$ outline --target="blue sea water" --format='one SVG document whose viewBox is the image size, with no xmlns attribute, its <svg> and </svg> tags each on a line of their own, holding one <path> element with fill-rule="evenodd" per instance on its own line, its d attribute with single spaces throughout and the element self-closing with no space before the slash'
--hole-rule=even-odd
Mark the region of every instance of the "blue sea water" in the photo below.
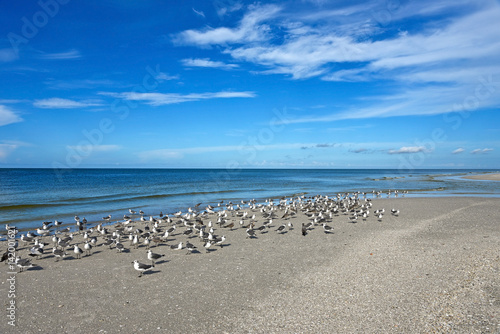
<svg viewBox="0 0 500 334">
<path fill-rule="evenodd" d="M 58 171 L 51 169 L 0 169 L 0 224 L 15 225 L 19 230 L 36 229 L 42 222 L 58 220 L 74 226 L 74 216 L 86 217 L 89 222 L 102 222 L 102 217 L 112 214 L 112 221 L 118 221 L 131 209 L 144 211 L 146 215 L 168 214 L 191 207 L 198 203 L 215 205 L 220 202 L 254 199 L 261 202 L 268 198 L 277 198 L 296 195 L 334 195 L 338 193 L 360 191 L 365 192 L 395 190 L 409 190 L 409 196 L 442 196 L 461 195 L 500 196 L 500 183 L 461 179 L 464 174 L 488 172 L 492 170 L 423 170 L 403 171 L 395 169 L 240 169 L 233 170 L 217 169 L 78 169 Z"/>
</svg>

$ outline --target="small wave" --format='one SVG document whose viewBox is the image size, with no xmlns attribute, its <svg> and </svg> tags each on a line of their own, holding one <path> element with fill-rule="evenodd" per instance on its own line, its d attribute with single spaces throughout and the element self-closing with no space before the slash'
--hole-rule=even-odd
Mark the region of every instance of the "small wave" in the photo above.
<svg viewBox="0 0 500 334">
<path fill-rule="evenodd" d="M 28 209 L 35 209 L 47 207 L 54 207 L 62 205 L 60 204 L 55 204 L 43 203 L 45 204 L 39 203 L 41 204 L 28 204 L 10 205 L 6 205 L 0 206 L 0 211 L 18 211 Z"/>
</svg>

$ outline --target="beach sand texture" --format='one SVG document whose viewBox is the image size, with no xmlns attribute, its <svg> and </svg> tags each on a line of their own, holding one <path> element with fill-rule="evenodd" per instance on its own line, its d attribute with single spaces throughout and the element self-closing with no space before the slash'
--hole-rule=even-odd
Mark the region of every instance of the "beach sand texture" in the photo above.
<svg viewBox="0 0 500 334">
<path fill-rule="evenodd" d="M 374 199 L 370 218 L 353 223 L 342 213 L 327 223 L 334 228 L 334 233 L 326 233 L 318 225 L 305 236 L 301 235 L 301 223 L 309 221 L 302 211 L 284 222 L 292 222 L 295 228 L 281 235 L 275 231 L 283 222 L 276 218 L 266 233 L 256 232 L 257 238 L 248 239 L 243 228 L 230 229 L 215 227 L 215 234 L 228 237 L 223 248 L 215 247 L 207 254 L 198 238 L 188 239 L 180 226 L 167 241 L 151 248 L 154 253 L 165 254 L 152 271 L 139 278 L 131 263 L 136 259 L 143 263 L 148 263 L 145 247 L 131 248 L 128 241 L 123 242 L 128 252 L 120 253 L 105 246 L 95 247 L 92 255 L 75 259 L 71 248 L 66 259 L 57 262 L 50 251 L 39 260 L 32 261 L 40 266 L 15 274 L 16 327 L 8 326 L 5 308 L 8 304 L 8 266 L 1 264 L 0 296 L 5 307 L 0 326 L 0 333 L 324 333 L 499 333 L 500 326 L 500 198 L 420 198 Z M 197 245 L 199 253 L 187 255 L 187 250 L 172 250 L 168 245 L 188 240 Z M 374 216 L 373 211 L 383 208 L 386 212 L 381 222 Z M 19 255 L 26 257 L 29 247 L 20 243 Z M 392 207 L 400 210 L 399 218 L 390 214 Z M 77 235 L 74 240 L 83 248 L 82 235 Z M 264 221 L 257 210 L 257 228 Z M 238 226 L 239 218 L 227 217 Z M 1 243 L 0 250 L 5 251 L 6 245 Z"/>
</svg>

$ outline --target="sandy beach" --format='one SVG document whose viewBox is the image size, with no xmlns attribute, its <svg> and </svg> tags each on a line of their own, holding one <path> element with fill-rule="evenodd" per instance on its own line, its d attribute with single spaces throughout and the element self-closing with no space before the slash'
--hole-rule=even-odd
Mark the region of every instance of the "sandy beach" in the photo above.
<svg viewBox="0 0 500 334">
<path fill-rule="evenodd" d="M 311 221 L 300 209 L 294 217 L 281 220 L 284 210 L 276 210 L 270 228 L 256 232 L 256 238 L 248 238 L 234 212 L 229 212 L 226 225 L 234 221 L 234 229 L 214 226 L 216 236 L 226 235 L 225 247 L 213 246 L 207 253 L 198 237 L 187 237 L 182 233 L 187 229 L 179 223 L 175 232 L 157 246 L 152 245 L 151 251 L 166 255 L 158 260 L 153 270 L 139 277 L 131 262 L 135 260 L 148 264 L 146 247 L 131 248 L 128 240 L 123 242 L 128 251 L 122 253 L 103 245 L 94 248 L 91 255 L 76 259 L 71 247 L 67 250 L 68 256 L 57 262 L 51 252 L 52 244 L 49 237 L 44 237 L 48 249 L 41 259 L 33 261 L 37 266 L 15 274 L 15 298 L 9 297 L 10 282 L 9 266 L 2 263 L 0 293 L 4 308 L 0 329 L 2 333 L 347 333 L 499 333 L 500 326 L 500 198 L 447 197 L 443 198 L 406 198 L 374 199 L 370 215 L 365 221 L 359 217 L 355 224 L 344 212 L 326 219 L 326 223 L 334 228 L 332 233 L 325 233 L 321 225 L 315 226 L 303 237 L 300 224 Z M 198 251 L 188 255 L 186 249 L 174 250 L 169 247 L 181 241 L 194 243 Z M 13 299 L 15 303 L 15 327 L 8 324 L 7 309 Z M 265 221 L 260 210 L 241 209 L 255 215 L 256 228 Z M 17 254 L 25 258 L 31 246 L 21 242 Z M 283 233 L 275 231 L 281 224 L 291 222 L 294 228 Z M 383 219 L 378 220 L 372 212 L 385 208 Z M 83 247 L 82 235 L 75 235 L 73 242 Z M 218 219 L 213 215 L 203 219 L 204 224 Z M 400 210 L 399 216 L 391 215 L 392 207 Z M 163 222 L 159 227 L 164 230 L 171 225 Z M 2 253 L 7 249 L 5 241 L 0 246 Z M 105 240 L 100 236 L 98 245 Z M 145 223 L 137 222 L 144 229 Z"/>
<path fill-rule="evenodd" d="M 500 173 L 488 173 L 486 174 L 472 175 L 463 177 L 464 179 L 481 180 L 500 181 Z"/>
</svg>

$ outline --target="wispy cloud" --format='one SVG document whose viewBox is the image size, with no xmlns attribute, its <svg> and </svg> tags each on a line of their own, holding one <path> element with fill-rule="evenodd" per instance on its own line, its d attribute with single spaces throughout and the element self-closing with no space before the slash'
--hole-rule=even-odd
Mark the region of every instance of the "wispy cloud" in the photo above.
<svg viewBox="0 0 500 334">
<path fill-rule="evenodd" d="M 479 149 L 475 149 L 470 152 L 472 154 L 485 154 L 490 152 L 494 150 L 491 148 L 485 148 L 481 149 L 477 148 Z"/>
<path fill-rule="evenodd" d="M 265 40 L 269 29 L 263 22 L 273 17 L 276 13 L 280 11 L 280 7 L 273 5 L 256 6 L 252 5 L 247 13 L 242 19 L 237 27 L 233 28 L 222 27 L 218 28 L 209 28 L 202 30 L 186 30 L 173 37 L 174 43 L 203 46 L 208 46 L 216 44 L 238 43 Z"/>
<path fill-rule="evenodd" d="M 193 8 L 192 7 L 193 12 L 199 16 L 205 18 L 205 15 L 203 11 L 199 11 Z"/>
<path fill-rule="evenodd" d="M 154 78 L 157 80 L 161 82 L 164 81 L 175 80 L 179 79 L 179 76 L 177 75 L 170 75 L 166 73 L 162 72 L 161 72 Z"/>
<path fill-rule="evenodd" d="M 463 148 L 459 148 L 455 149 L 453 152 L 452 150 L 452 154 L 459 154 L 464 152 L 466 150 Z"/>
<path fill-rule="evenodd" d="M 77 50 L 73 49 L 65 52 L 55 53 L 44 53 L 40 55 L 41 60 L 42 59 L 53 60 L 76 59 L 80 58 L 82 57 L 81 53 Z"/>
<path fill-rule="evenodd" d="M 115 87 L 123 85 L 118 82 L 112 80 L 106 79 L 83 79 L 55 80 L 51 79 L 44 82 L 48 88 L 55 89 L 65 90 L 80 89 L 89 89 L 101 87 L 109 87 L 111 86 Z"/>
<path fill-rule="evenodd" d="M 356 153 L 368 153 L 369 151 L 368 149 L 364 148 L 359 148 L 357 149 L 353 149 L 349 150 L 349 152 Z"/>
<path fill-rule="evenodd" d="M 102 101 L 95 100 L 77 101 L 68 99 L 60 98 L 48 98 L 46 99 L 36 100 L 32 103 L 35 107 L 45 109 L 64 109 L 83 108 L 100 106 L 104 105 Z"/>
<path fill-rule="evenodd" d="M 423 146 L 413 146 L 411 147 L 401 147 L 400 149 L 394 150 L 389 150 L 388 153 L 391 154 L 407 154 L 423 152 L 430 152 Z"/>
<path fill-rule="evenodd" d="M 229 55 L 237 61 L 255 64 L 263 69 L 253 72 L 264 74 L 282 74 L 296 80 L 317 77 L 326 81 L 367 82 L 377 80 L 387 80 L 397 83 L 387 90 L 387 95 L 378 96 L 371 105 L 320 116 L 291 118 L 288 123 L 324 122 L 345 119 L 439 114 L 457 111 L 454 107 L 464 101 L 464 97 L 474 95 L 480 80 L 489 82 L 481 88 L 482 95 L 474 109 L 499 106 L 500 96 L 490 93 L 499 89 L 499 77 L 491 79 L 492 73 L 500 73 L 500 67 L 496 59 L 500 51 L 500 31 L 494 28 L 500 15 L 500 5 L 495 1 L 484 0 L 473 4 L 461 1 L 457 3 L 428 1 L 401 3 L 388 20 L 403 25 L 406 19 L 417 16 L 434 19 L 422 21 L 421 26 L 411 31 L 397 31 L 373 13 L 388 11 L 380 3 L 311 12 L 303 14 L 281 15 L 287 8 L 270 5 L 252 5 L 235 28 L 230 26 L 183 31 L 176 36 L 177 40 L 200 47 L 219 46 L 224 55 Z M 436 17 L 443 13 L 449 13 L 443 20 Z"/>
<path fill-rule="evenodd" d="M 23 120 L 18 114 L 18 113 L 4 105 L 0 105 L 0 126 L 3 126 L 14 123 L 22 122 Z"/>
<path fill-rule="evenodd" d="M 223 18 L 224 16 L 236 11 L 238 11 L 243 8 L 243 5 L 241 1 L 237 1 L 236 0 L 232 1 L 214 1 L 214 5 L 216 8 L 216 12 L 219 17 Z"/>
<path fill-rule="evenodd" d="M 252 98 L 256 96 L 255 92 L 245 91 L 241 92 L 223 91 L 221 92 L 181 94 L 175 93 L 148 93 L 126 92 L 121 93 L 101 92 L 100 94 L 131 101 L 140 101 L 153 106 L 157 106 L 204 100 L 222 98 Z"/>
<path fill-rule="evenodd" d="M 219 61 L 213 61 L 207 58 L 199 59 L 188 58 L 186 59 L 180 60 L 182 64 L 187 67 L 197 67 L 216 68 L 228 70 L 233 69 L 239 67 L 237 64 L 227 64 L 223 62 Z"/>
</svg>

